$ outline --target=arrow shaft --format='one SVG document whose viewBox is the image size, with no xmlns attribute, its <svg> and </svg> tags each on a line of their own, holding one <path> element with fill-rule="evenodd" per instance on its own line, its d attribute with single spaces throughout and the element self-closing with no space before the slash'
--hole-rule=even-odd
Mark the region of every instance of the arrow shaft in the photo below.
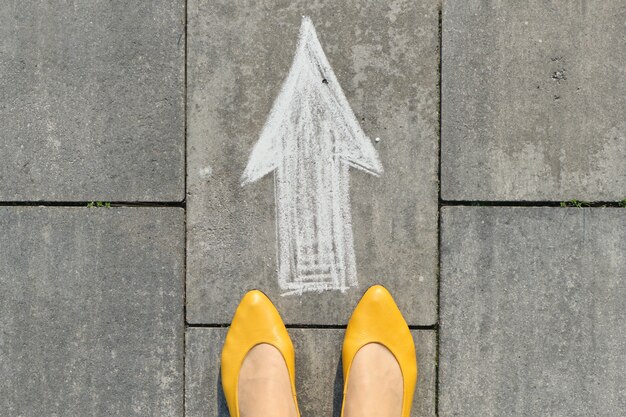
<svg viewBox="0 0 626 417">
<path fill-rule="evenodd" d="M 297 129 L 294 136 L 285 140 L 283 158 L 276 171 L 276 201 L 278 236 L 279 279 L 281 288 L 296 292 L 329 289 L 345 289 L 356 282 L 356 271 L 350 219 L 348 167 L 334 153 L 334 139 L 332 131 L 324 125 L 316 132 L 305 132 L 305 125 Z M 316 135 L 316 140 L 311 140 L 308 134 Z"/>
</svg>

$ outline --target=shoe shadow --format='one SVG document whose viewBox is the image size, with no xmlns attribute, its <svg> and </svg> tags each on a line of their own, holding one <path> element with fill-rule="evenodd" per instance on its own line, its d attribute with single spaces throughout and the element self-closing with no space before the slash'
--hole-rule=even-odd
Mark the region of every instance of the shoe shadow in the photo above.
<svg viewBox="0 0 626 417">
<path fill-rule="evenodd" d="M 221 374 L 221 368 L 220 368 L 218 376 L 216 391 L 217 409 L 217 417 L 228 417 L 230 416 L 224 392 L 223 393 Z"/>
<path fill-rule="evenodd" d="M 342 360 L 340 359 L 336 370 L 334 387 L 333 392 L 333 408 L 332 417 L 341 417 L 341 412 L 343 397 L 343 387 L 344 383 L 343 378 L 343 373 Z"/>
</svg>

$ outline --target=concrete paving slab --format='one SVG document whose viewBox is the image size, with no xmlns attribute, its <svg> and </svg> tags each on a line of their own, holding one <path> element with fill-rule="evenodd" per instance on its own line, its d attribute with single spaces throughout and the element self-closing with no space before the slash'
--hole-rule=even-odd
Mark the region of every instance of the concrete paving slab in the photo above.
<svg viewBox="0 0 626 417">
<path fill-rule="evenodd" d="M 626 234 L 626 208 L 533 208 L 445 207 L 442 216 L 440 361 L 439 416 L 615 416 L 622 415 L 626 407 L 626 313 L 624 306 L 626 295 Z"/>
<path fill-rule="evenodd" d="M 442 197 L 447 200 L 538 200 L 561 201 L 572 199 L 599 201 L 618 201 L 625 198 L 626 182 L 626 123 L 623 110 L 626 106 L 626 43 L 617 41 L 626 38 L 623 2 L 594 0 L 576 2 L 531 0 L 522 2 L 469 0 L 458 1 L 450 0 L 443 3 L 442 90 Z"/>
<path fill-rule="evenodd" d="M 69 2 L 27 0 L 0 3 L 0 127 L 0 201 L 181 201 L 184 197 L 184 37 L 185 0 L 159 0 L 140 2 L 75 1 Z"/>
<path fill-rule="evenodd" d="M 183 376 L 184 322 L 183 318 L 184 214 L 181 208 L 80 208 L 0 207 L 0 228 L 3 232 L 0 255 L 0 394 L 0 416 L 168 416 L 183 416 Z"/>
<path fill-rule="evenodd" d="M 364 290 L 375 283 L 384 283 L 394 294 L 409 323 L 428 325 L 436 323 L 438 105 L 438 2 L 418 1 L 371 2 L 354 7 L 351 3 L 328 1 L 314 3 L 303 1 L 238 6 L 228 1 L 189 1 L 188 40 L 188 203 L 187 318 L 190 323 L 228 323 L 241 296 L 252 287 L 263 290 L 276 302 L 286 321 L 293 324 L 344 324 Z M 302 15 L 310 16 L 329 61 L 355 115 L 381 159 L 384 171 L 379 179 L 356 169 L 350 169 L 350 198 L 358 287 L 349 289 L 345 294 L 335 291 L 280 297 L 286 292 L 278 286 L 277 244 L 287 245 L 277 241 L 276 212 L 273 173 L 243 188 L 241 180 L 246 164 L 294 58 Z"/>
<path fill-rule="evenodd" d="M 314 416 L 340 416 L 343 384 L 343 379 L 340 359 L 344 333 L 343 329 L 288 329 L 296 350 L 296 379 L 300 410 L 303 417 Z M 186 395 L 185 407 L 187 417 L 229 417 L 228 411 L 221 385 L 219 363 L 223 341 L 228 328 L 197 328 L 189 327 L 186 333 Z M 412 332 L 416 345 L 417 356 L 420 363 L 420 373 L 412 413 L 412 417 L 435 416 L 436 341 L 436 331 L 414 330 Z"/>
</svg>

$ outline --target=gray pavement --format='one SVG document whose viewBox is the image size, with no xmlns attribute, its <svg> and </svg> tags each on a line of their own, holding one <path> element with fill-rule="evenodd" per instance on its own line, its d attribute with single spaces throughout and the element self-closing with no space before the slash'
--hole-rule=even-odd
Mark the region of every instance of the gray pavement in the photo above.
<svg viewBox="0 0 626 417">
<path fill-rule="evenodd" d="M 292 2 L 275 13 L 267 13 L 263 4 L 248 8 L 237 8 L 229 1 L 210 2 L 193 0 L 189 2 L 188 41 L 188 187 L 187 320 L 191 323 L 228 323 L 243 292 L 258 287 L 279 303 L 285 322 L 296 324 L 346 324 L 351 310 L 367 287 L 383 281 L 395 295 L 410 324 L 429 325 L 436 323 L 438 100 L 438 12 L 435 2 L 402 0 L 391 9 L 384 3 L 365 3 L 357 7 L 343 2 L 325 1 L 322 8 L 307 1 Z M 375 146 L 385 170 L 380 179 L 351 168 L 350 192 L 358 286 L 343 294 L 335 291 L 282 297 L 276 274 L 276 224 L 273 174 L 243 188 L 240 181 L 246 164 L 293 59 L 302 15 L 310 16 L 333 69 L 360 124 L 368 136 L 381 139 Z"/>
<path fill-rule="evenodd" d="M 2 233 L 0 257 L 0 396 L 0 417 L 29 416 L 182 416 L 184 326 L 183 316 L 184 226 L 184 211 L 178 208 L 126 208 L 0 207 L 0 229 Z"/>
<path fill-rule="evenodd" d="M 0 107 L 0 200 L 5 201 L 87 201 L 91 200 L 122 201 L 182 201 L 184 197 L 184 14 L 184 0 L 155 0 L 134 3 L 126 2 L 87 1 L 67 2 L 26 0 L 0 2 Z"/>
<path fill-rule="evenodd" d="M 140 3 L 95 1 L 56 2 L 27 0 L 0 4 L 0 366 L 0 417 L 227 416 L 218 376 L 221 344 L 236 305 L 247 289 L 258 288 L 269 294 L 287 323 L 296 347 L 298 388 L 302 415 L 338 415 L 342 381 L 339 362 L 345 323 L 366 287 L 378 281 L 390 289 L 411 326 L 421 367 L 413 416 L 620 416 L 626 408 L 625 241 L 626 156 L 624 7 L 619 1 L 470 1 L 306 2 L 153 1 Z M 379 178 L 351 167 L 349 189 L 338 201 L 350 209 L 358 286 L 339 291 L 285 295 L 278 283 L 278 214 L 286 201 L 276 199 L 273 172 L 242 188 L 240 178 L 293 60 L 302 15 L 310 16 L 329 63 L 364 134 L 369 136 L 385 171 Z M 571 199 L 596 201 L 586 208 L 564 208 L 558 203 Z"/>
<path fill-rule="evenodd" d="M 626 299 L 626 208 L 575 208 L 447 207 L 442 210 L 440 358 L 439 416 L 530 416 L 534 415 L 567 416 L 621 416 L 626 408 L 626 311 L 623 306 Z"/>
<path fill-rule="evenodd" d="M 596 201 L 616 201 L 624 198 L 626 193 L 626 121 L 624 113 L 626 106 L 626 43 L 619 41 L 626 38 L 623 1 L 592 0 L 579 2 L 530 0 L 521 2 L 505 1 L 459 0 L 444 2 L 443 13 L 442 80 L 442 155 L 441 166 L 442 196 L 444 200 L 562 201 L 572 199 Z"/>
</svg>

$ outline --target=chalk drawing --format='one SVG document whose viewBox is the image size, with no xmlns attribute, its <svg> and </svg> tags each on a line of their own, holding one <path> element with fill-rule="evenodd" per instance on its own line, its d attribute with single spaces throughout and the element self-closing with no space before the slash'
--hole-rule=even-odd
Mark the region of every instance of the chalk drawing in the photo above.
<svg viewBox="0 0 626 417">
<path fill-rule="evenodd" d="M 242 177 L 242 186 L 253 182 L 274 171 L 276 208 L 278 279 L 280 287 L 287 294 L 301 294 L 308 291 L 338 290 L 343 291 L 357 284 L 349 195 L 349 166 L 376 176 L 382 175 L 383 169 L 378 154 L 358 123 L 321 47 L 311 20 L 307 17 L 303 17 L 293 63 L 258 140 L 253 149 Z"/>
</svg>

